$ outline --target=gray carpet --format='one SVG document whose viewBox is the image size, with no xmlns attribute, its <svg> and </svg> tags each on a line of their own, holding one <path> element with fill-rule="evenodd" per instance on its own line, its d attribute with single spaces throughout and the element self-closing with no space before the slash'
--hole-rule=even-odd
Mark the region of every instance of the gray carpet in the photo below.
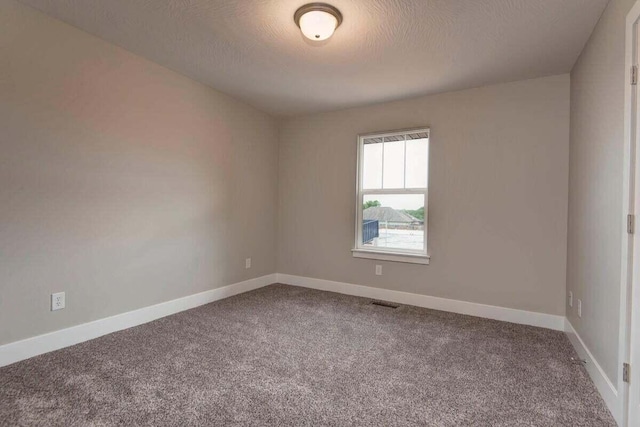
<svg viewBox="0 0 640 427">
<path fill-rule="evenodd" d="M 0 369 L 0 425 L 87 426 L 130 425 L 183 426 L 194 425 L 361 426 L 614 426 L 614 422 L 583 368 L 569 362 L 575 354 L 565 334 L 548 330 L 405 306 L 394 309 L 371 305 L 367 299 L 281 285 L 273 285 Z"/>
</svg>

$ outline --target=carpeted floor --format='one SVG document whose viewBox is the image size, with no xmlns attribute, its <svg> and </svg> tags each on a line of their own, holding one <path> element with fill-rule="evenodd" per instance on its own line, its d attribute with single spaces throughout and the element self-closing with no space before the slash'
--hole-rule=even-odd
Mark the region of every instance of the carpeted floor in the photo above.
<svg viewBox="0 0 640 427">
<path fill-rule="evenodd" d="M 614 426 L 614 422 L 583 368 L 570 362 L 575 353 L 563 333 L 548 330 L 405 306 L 394 309 L 373 305 L 366 299 L 282 285 L 273 285 L 0 369 L 0 425 L 82 426 L 131 425 L 289 426 L 348 425 L 375 426 Z"/>
</svg>

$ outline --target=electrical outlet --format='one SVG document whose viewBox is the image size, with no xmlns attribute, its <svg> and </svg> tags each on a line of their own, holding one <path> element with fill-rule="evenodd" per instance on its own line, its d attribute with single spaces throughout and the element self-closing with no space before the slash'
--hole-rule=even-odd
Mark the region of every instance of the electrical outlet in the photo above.
<svg viewBox="0 0 640 427">
<path fill-rule="evenodd" d="M 251 258 L 246 258 L 245 263 L 245 267 L 246 269 L 250 269 L 251 267 Z"/>
<path fill-rule="evenodd" d="M 578 312 L 578 317 L 581 318 L 582 316 L 582 303 L 581 299 L 579 299 L 577 300 L 578 304 L 577 306 Z"/>
<path fill-rule="evenodd" d="M 376 265 L 375 268 L 375 274 L 379 276 L 383 275 L 382 274 L 382 265 Z"/>
<path fill-rule="evenodd" d="M 569 291 L 568 297 L 568 301 L 569 307 L 573 307 L 573 292 L 571 291 Z"/>
<path fill-rule="evenodd" d="M 51 311 L 53 311 L 60 310 L 65 308 L 65 293 L 63 292 L 59 292 L 61 293 L 57 293 L 51 294 Z"/>
</svg>

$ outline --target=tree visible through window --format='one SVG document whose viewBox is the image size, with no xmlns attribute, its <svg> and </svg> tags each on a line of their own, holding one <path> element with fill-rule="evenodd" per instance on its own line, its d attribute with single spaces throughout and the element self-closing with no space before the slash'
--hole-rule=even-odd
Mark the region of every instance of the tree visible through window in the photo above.
<svg viewBox="0 0 640 427">
<path fill-rule="evenodd" d="M 384 253 L 416 255 L 427 256 L 428 173 L 429 155 L 429 128 L 409 131 L 389 132 L 358 137 L 358 176 L 356 250 Z"/>
</svg>

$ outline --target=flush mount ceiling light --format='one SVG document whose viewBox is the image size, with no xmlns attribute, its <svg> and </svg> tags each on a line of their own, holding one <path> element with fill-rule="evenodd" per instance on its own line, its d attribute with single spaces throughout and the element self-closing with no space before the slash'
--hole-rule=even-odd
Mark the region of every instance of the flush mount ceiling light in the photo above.
<svg viewBox="0 0 640 427">
<path fill-rule="evenodd" d="M 301 30 L 304 36 L 311 40 L 318 41 L 326 40 L 332 36 L 335 30 L 342 22 L 342 14 L 337 8 L 325 3 L 310 3 L 301 7 L 295 12 L 294 17 L 295 22 Z"/>
</svg>

